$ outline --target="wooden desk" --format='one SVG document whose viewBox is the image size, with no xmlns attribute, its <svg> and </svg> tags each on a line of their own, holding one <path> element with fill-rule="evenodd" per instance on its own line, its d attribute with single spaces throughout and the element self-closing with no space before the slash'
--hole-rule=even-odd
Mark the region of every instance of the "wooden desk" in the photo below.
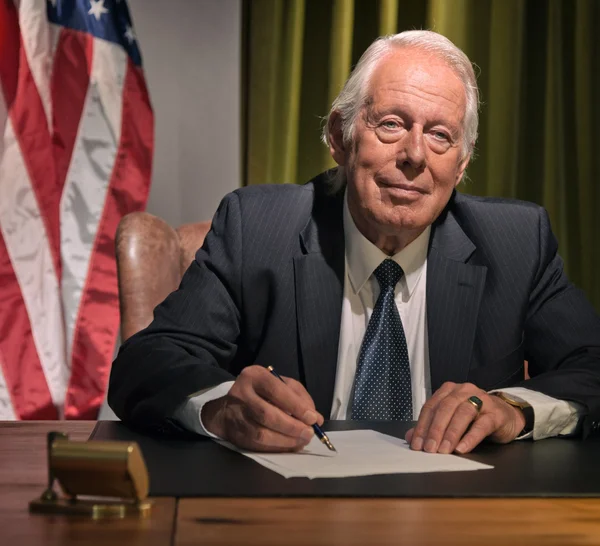
<svg viewBox="0 0 600 546">
<path fill-rule="evenodd" d="M 93 423 L 62 422 L 58 423 L 0 423 L 0 544 L 9 546 L 95 544 L 155 546 L 163 545 L 316 546 L 320 545 L 371 546 L 394 544 L 445 546 L 507 546 L 560 546 L 600 544 L 600 499 L 221 499 L 183 499 L 157 498 L 151 520 L 118 520 L 95 522 L 80 518 L 48 517 L 28 514 L 27 503 L 42 491 L 46 481 L 45 436 L 49 430 L 56 429 L 68 432 L 73 439 L 86 439 L 93 427 Z"/>
<path fill-rule="evenodd" d="M 377 546 L 381 545 L 440 546 L 560 546 L 600 544 L 600 500 L 533 499 L 345 499 L 183 499 L 179 501 L 176 546 L 198 545 L 301 546 L 339 545 L 344 546 Z"/>
<path fill-rule="evenodd" d="M 92 521 L 82 517 L 70 518 L 32 514 L 28 513 L 28 503 L 42 492 L 47 483 L 46 433 L 54 429 L 68 433 L 73 440 L 86 440 L 94 426 L 94 422 L 0 422 L 0 544 L 8 546 L 34 546 L 84 544 L 88 546 L 126 544 L 132 546 L 166 546 L 171 544 L 176 510 L 176 499 L 155 499 L 152 517 L 147 520 L 134 520 Z"/>
</svg>

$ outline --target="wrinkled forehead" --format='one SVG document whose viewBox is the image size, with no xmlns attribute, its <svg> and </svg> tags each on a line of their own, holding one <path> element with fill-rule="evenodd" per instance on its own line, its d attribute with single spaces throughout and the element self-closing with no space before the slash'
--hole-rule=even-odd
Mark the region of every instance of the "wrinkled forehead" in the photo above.
<svg viewBox="0 0 600 546">
<path fill-rule="evenodd" d="M 464 116 L 467 101 L 465 86 L 457 73 L 450 63 L 439 54 L 421 49 L 404 47 L 393 49 L 380 59 L 375 66 L 367 83 L 365 104 L 376 107 L 378 103 L 398 97 L 405 93 L 416 93 L 425 100 L 429 100 L 453 109 L 458 107 Z"/>
</svg>

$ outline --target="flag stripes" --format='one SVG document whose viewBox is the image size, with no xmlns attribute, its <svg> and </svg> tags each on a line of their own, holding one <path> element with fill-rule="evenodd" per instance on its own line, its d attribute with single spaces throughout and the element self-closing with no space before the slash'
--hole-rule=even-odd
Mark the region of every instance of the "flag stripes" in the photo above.
<svg viewBox="0 0 600 546">
<path fill-rule="evenodd" d="M 37 0 L 0 0 L 0 293 L 0 419 L 95 418 L 104 397 L 119 324 L 114 238 L 119 219 L 126 213 L 144 209 L 148 194 L 153 150 L 153 116 L 127 6 L 123 0 L 95 0 L 96 9 L 91 9 L 90 0 L 58 0 L 44 3 Z"/>
</svg>

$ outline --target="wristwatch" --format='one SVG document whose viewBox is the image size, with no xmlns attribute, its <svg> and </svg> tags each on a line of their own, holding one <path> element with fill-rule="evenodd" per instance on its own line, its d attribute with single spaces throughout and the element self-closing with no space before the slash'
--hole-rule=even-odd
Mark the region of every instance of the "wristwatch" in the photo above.
<svg viewBox="0 0 600 546">
<path fill-rule="evenodd" d="M 492 395 L 496 396 L 501 399 L 508 404 L 521 410 L 525 418 L 525 426 L 521 432 L 516 436 L 519 437 L 529 433 L 533 431 L 534 423 L 534 414 L 533 409 L 529 403 L 517 400 L 502 392 L 493 392 Z"/>
</svg>

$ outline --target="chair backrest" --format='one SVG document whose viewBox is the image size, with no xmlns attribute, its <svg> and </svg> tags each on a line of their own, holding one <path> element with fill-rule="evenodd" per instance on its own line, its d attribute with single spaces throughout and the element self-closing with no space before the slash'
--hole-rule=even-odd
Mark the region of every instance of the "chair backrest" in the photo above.
<svg viewBox="0 0 600 546">
<path fill-rule="evenodd" d="M 116 253 L 121 321 L 121 341 L 125 340 L 152 322 L 154 308 L 179 286 L 183 274 L 194 258 L 195 253 L 202 245 L 210 226 L 210 222 L 201 222 L 182 225 L 178 229 L 174 229 L 162 219 L 145 212 L 136 212 L 124 216 L 119 224 L 116 235 Z"/>
</svg>

